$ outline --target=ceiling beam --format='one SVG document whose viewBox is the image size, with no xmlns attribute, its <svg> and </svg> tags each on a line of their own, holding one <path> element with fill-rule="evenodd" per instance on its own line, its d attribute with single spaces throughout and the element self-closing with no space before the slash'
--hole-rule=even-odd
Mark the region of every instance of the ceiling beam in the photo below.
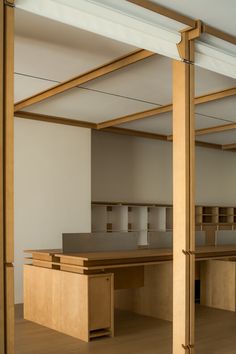
<svg viewBox="0 0 236 354">
<path fill-rule="evenodd" d="M 132 114 L 124 116 L 98 123 L 98 129 L 102 129 L 121 124 L 146 118 L 155 116 L 156 115 L 163 113 L 172 111 L 172 103 L 168 105 L 162 106 L 152 109 Z"/>
<path fill-rule="evenodd" d="M 236 87 L 232 87 L 232 88 L 222 90 L 213 92 L 211 93 L 198 96 L 195 99 L 195 105 L 206 103 L 217 100 L 222 99 L 236 95 Z"/>
<path fill-rule="evenodd" d="M 200 136 L 210 134 L 223 132 L 231 130 L 236 129 L 236 123 L 229 123 L 231 124 L 227 124 L 216 126 L 195 130 L 195 136 Z M 174 136 L 170 135 L 166 137 L 168 141 L 172 141 Z"/>
<path fill-rule="evenodd" d="M 196 20 L 190 17 L 184 15 L 174 10 L 172 10 L 161 5 L 157 4 L 154 3 L 148 0 L 126 0 L 129 2 L 156 13 L 176 21 L 184 24 L 193 28 L 195 28 L 196 22 Z M 202 28 L 202 32 L 212 35 L 218 38 L 233 44 L 236 45 L 236 37 L 216 28 L 210 26 L 204 23 L 203 22 Z"/>
<path fill-rule="evenodd" d="M 63 117 L 52 116 L 41 114 L 28 112 L 22 111 L 18 111 L 14 113 L 15 117 L 16 117 L 33 120 L 47 122 L 57 124 L 67 125 L 72 126 L 81 127 L 85 128 L 96 129 L 97 125 L 93 123 L 72 119 L 63 118 Z"/>
<path fill-rule="evenodd" d="M 117 125 L 146 118 L 155 116 L 159 114 L 167 112 L 171 112 L 173 110 L 173 106 L 172 104 L 168 104 L 160 107 L 128 115 L 109 120 L 99 123 L 98 124 L 98 129 L 102 129 L 116 125 Z M 236 87 L 235 87 L 227 89 L 195 97 L 195 102 L 194 100 L 195 105 L 201 104 L 217 100 L 236 95 Z"/>
<path fill-rule="evenodd" d="M 213 149 L 222 150 L 222 146 L 221 144 L 211 143 L 199 141 L 195 140 L 195 145 L 201 147 L 209 148 Z"/>
<path fill-rule="evenodd" d="M 195 131 L 196 136 L 199 136 L 209 134 L 222 132 L 230 130 L 236 129 L 236 123 L 235 123 L 226 124 L 212 127 L 207 128 L 199 129 Z"/>
<path fill-rule="evenodd" d="M 49 89 L 43 91 L 20 101 L 15 104 L 14 108 L 15 112 L 23 109 L 33 104 L 38 103 L 42 101 L 58 94 L 62 93 L 75 87 L 77 87 L 90 81 L 98 78 L 130 65 L 154 55 L 155 53 L 142 49 L 131 53 L 116 59 L 98 67 L 80 75 L 58 84 Z"/>
<path fill-rule="evenodd" d="M 230 144 L 222 145 L 222 149 L 225 150 L 232 150 L 236 149 L 236 143 L 232 144 Z"/>
<path fill-rule="evenodd" d="M 15 113 L 15 117 L 33 120 L 37 121 L 41 121 L 55 124 L 59 124 L 77 127 L 89 128 L 97 131 L 97 124 L 94 123 L 81 121 L 79 120 L 63 118 L 64 117 L 51 116 L 42 114 L 20 111 Z M 121 128 L 115 127 L 108 127 L 100 132 L 106 132 L 129 136 L 133 136 L 151 139 L 165 141 L 170 142 L 168 136 L 160 134 L 134 130 L 130 129 Z M 208 148 L 217 149 L 222 149 L 221 145 L 202 142 L 196 141 L 196 145 Z"/>
<path fill-rule="evenodd" d="M 103 130 L 101 131 L 119 134 L 124 135 L 134 136 L 139 137 L 157 140 L 160 140 L 167 141 L 167 136 L 165 135 L 154 133 L 152 133 L 141 131 L 129 129 L 115 127 L 111 127 Z"/>
<path fill-rule="evenodd" d="M 162 135 L 154 133 L 150 133 L 142 131 L 133 130 L 124 128 L 112 127 L 103 130 L 100 132 L 107 132 L 119 134 L 139 137 L 157 140 L 161 140 L 169 142 L 171 142 L 166 135 Z M 197 146 L 220 150 L 222 150 L 222 145 L 218 144 L 211 143 L 198 141 L 196 139 L 195 144 Z"/>
</svg>

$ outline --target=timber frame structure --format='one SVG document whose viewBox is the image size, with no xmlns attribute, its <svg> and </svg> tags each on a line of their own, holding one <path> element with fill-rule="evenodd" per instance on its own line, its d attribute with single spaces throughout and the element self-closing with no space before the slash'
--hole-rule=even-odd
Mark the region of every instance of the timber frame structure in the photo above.
<svg viewBox="0 0 236 354">
<path fill-rule="evenodd" d="M 14 354 L 14 272 L 13 268 L 14 256 L 14 248 L 13 244 L 14 238 L 14 222 L 13 218 L 14 212 L 14 184 L 13 180 L 14 170 L 13 154 L 14 140 L 14 133 L 13 128 L 14 118 L 13 79 L 14 67 L 14 1 L 5 2 L 1 0 L 0 5 L 0 22 L 1 32 L 0 49 L 0 86 L 0 153 L 0 193 L 1 197 L 0 204 L 0 349 L 1 353 L 5 353 Z"/>
<path fill-rule="evenodd" d="M 194 40 L 204 32 L 236 45 L 236 38 L 210 26 L 146 0 L 127 0 L 127 1 L 182 23 L 189 27 L 181 32 L 182 40 L 178 45 L 181 61 L 173 60 L 173 103 L 150 110 L 129 115 L 97 124 L 81 121 L 26 112 L 21 110 L 30 105 L 41 101 L 72 88 L 80 85 L 149 57 L 156 54 L 142 49 L 106 64 L 77 77 L 66 81 L 15 104 L 13 100 L 14 28 L 14 0 L 0 0 L 0 25 L 1 29 L 0 52 L 0 168 L 0 314 L 0 353 L 5 354 L 14 354 L 14 273 L 13 268 L 14 256 L 13 251 L 14 207 L 13 202 L 14 196 L 13 185 L 14 164 L 13 157 L 14 136 L 13 131 L 14 116 L 23 118 L 82 127 L 121 134 L 137 136 L 167 141 L 173 140 L 174 227 L 174 275 L 173 279 L 174 297 L 173 328 L 173 354 L 195 354 L 195 348 L 194 327 L 195 323 L 194 304 L 194 291 L 195 245 L 194 222 L 195 189 L 194 184 L 195 160 L 195 135 L 208 134 L 212 132 L 236 129 L 236 124 L 231 124 L 202 129 L 195 131 L 194 124 L 194 105 L 236 95 L 236 87 L 194 98 Z M 154 134 L 116 127 L 119 124 L 149 117 L 165 112 L 173 111 L 173 137 L 159 134 Z M 197 145 L 218 149 L 231 150 L 236 149 L 236 144 L 223 145 L 196 142 Z"/>
</svg>

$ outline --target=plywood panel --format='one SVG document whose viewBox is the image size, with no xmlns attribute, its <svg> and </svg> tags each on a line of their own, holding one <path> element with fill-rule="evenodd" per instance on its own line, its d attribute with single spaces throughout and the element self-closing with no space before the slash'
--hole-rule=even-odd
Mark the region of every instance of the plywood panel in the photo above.
<svg viewBox="0 0 236 354">
<path fill-rule="evenodd" d="M 90 276 L 89 279 L 89 330 L 105 329 L 111 327 L 111 319 L 113 310 L 111 307 L 113 287 L 111 293 L 111 277 L 102 275 L 103 276 L 94 276 L 96 277 Z"/>
<path fill-rule="evenodd" d="M 127 310 L 143 315 L 149 316 L 166 320 L 171 321 L 172 319 L 173 291 L 173 286 L 172 282 L 173 276 L 173 266 L 172 262 L 166 262 L 166 263 L 157 265 L 147 266 L 144 267 L 144 286 L 136 289 L 121 290 L 115 291 L 115 306 L 120 309 Z"/>
<path fill-rule="evenodd" d="M 138 267 L 120 268 L 108 268 L 107 271 L 113 273 L 114 275 L 114 288 L 115 290 L 122 289 L 134 288 L 143 287 L 144 285 L 144 266 L 136 266 Z"/>
<path fill-rule="evenodd" d="M 87 285 L 88 277 L 72 273 L 25 265 L 24 268 L 24 297 L 25 301 L 24 312 L 24 318 L 62 332 L 75 337 L 88 341 L 88 287 Z"/>
<path fill-rule="evenodd" d="M 211 260 L 209 261 L 202 262 L 201 269 L 201 304 L 207 306 L 225 310 L 236 311 L 236 263 L 232 261 Z"/>
<path fill-rule="evenodd" d="M 90 331 L 101 330 L 107 329 L 105 333 L 109 335 L 113 333 L 113 278 L 112 274 L 99 274 L 90 276 L 28 265 L 24 265 L 24 315 L 25 319 L 29 320 L 85 341 L 89 341 L 90 336 L 99 336 L 99 333 L 90 333 Z"/>
</svg>

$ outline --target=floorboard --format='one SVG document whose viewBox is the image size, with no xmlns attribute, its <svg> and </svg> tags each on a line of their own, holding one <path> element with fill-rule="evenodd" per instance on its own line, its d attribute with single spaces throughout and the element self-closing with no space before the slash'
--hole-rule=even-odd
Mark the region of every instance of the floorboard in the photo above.
<svg viewBox="0 0 236 354">
<path fill-rule="evenodd" d="M 22 319 L 22 312 L 20 306 L 16 311 L 16 319 L 15 324 L 16 330 L 16 335 L 15 339 L 16 345 L 16 354 L 101 354 L 107 353 L 112 354 L 125 354 L 129 353 L 142 354 L 171 354 L 171 349 L 172 327 L 170 322 L 160 320 L 123 311 L 116 312 L 115 320 L 116 336 L 113 338 L 97 339 L 89 343 L 86 343 L 65 335 Z M 236 314 L 232 312 L 212 309 L 200 306 L 196 307 L 196 354 L 236 354 Z"/>
</svg>

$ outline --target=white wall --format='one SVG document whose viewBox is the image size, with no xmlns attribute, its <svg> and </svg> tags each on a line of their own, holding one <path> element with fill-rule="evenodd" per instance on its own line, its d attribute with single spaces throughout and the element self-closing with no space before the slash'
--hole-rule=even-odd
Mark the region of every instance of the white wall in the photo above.
<svg viewBox="0 0 236 354">
<path fill-rule="evenodd" d="M 92 139 L 92 200 L 139 202 L 147 202 L 172 203 L 172 144 L 167 142 L 142 138 L 130 137 L 114 134 L 93 132 Z M 196 153 L 196 203 L 236 206 L 236 190 L 235 186 L 236 176 L 236 153 L 203 148 L 198 147 Z"/>
<path fill-rule="evenodd" d="M 22 303 L 22 266 L 24 262 L 23 255 L 23 249 L 61 248 L 61 236 L 63 232 L 90 232 L 91 224 L 91 138 L 89 129 L 79 128 L 15 118 L 15 125 L 15 299 L 16 303 Z"/>
</svg>

